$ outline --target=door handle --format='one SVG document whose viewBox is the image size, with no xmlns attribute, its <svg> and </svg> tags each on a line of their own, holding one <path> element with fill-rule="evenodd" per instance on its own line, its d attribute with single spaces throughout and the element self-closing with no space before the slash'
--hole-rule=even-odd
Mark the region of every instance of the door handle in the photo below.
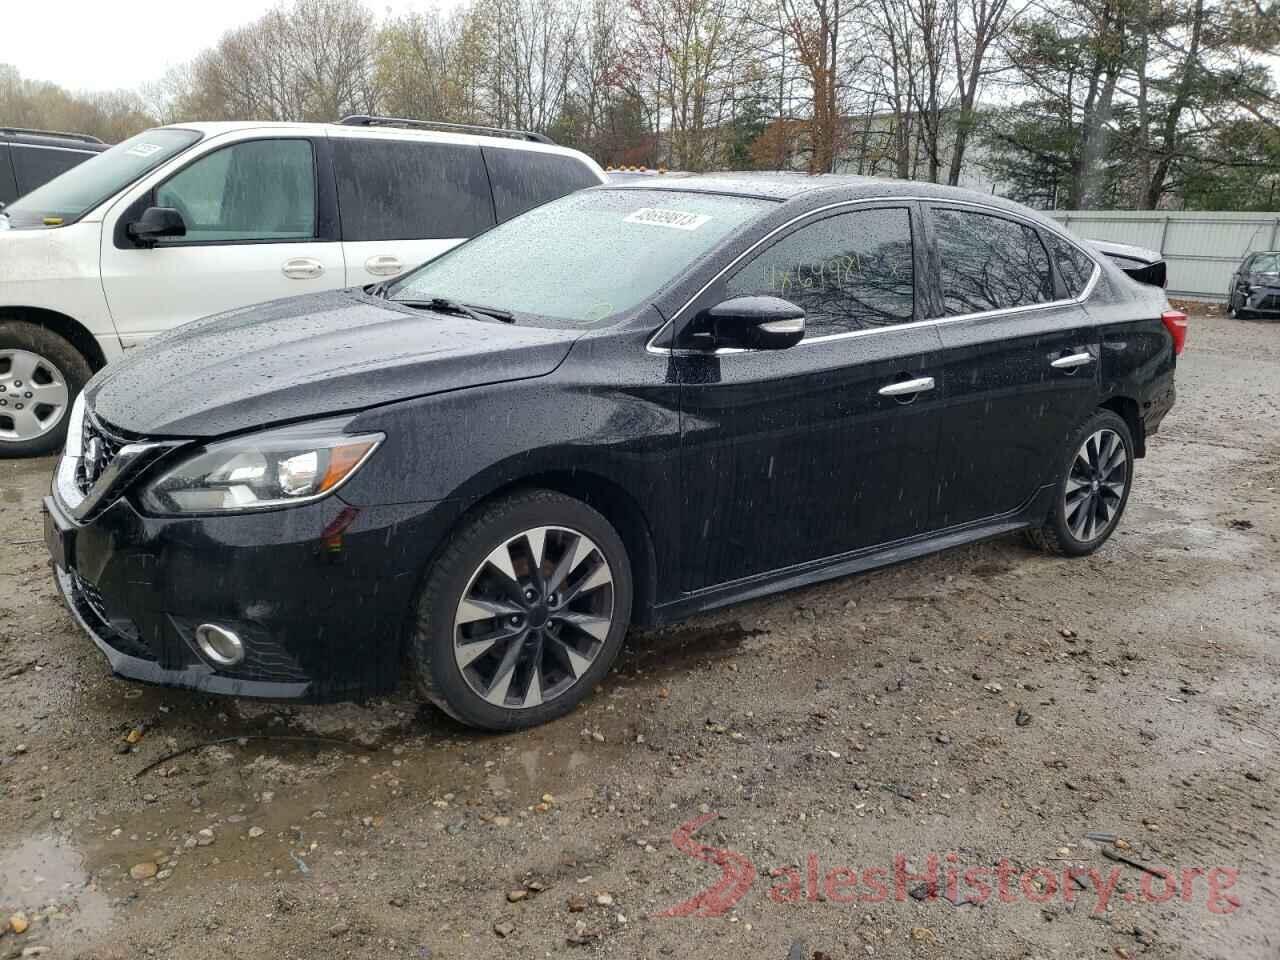
<svg viewBox="0 0 1280 960">
<path fill-rule="evenodd" d="M 929 391 L 935 389 L 935 380 L 930 376 L 891 383 L 879 389 L 879 395 L 891 397 L 911 395 Z"/>
<path fill-rule="evenodd" d="M 282 267 L 282 274 L 292 279 L 313 279 L 321 276 L 324 272 L 324 265 L 316 259 L 303 257 L 291 259 L 285 262 Z"/>
<path fill-rule="evenodd" d="M 369 257 L 365 262 L 365 269 L 369 274 L 379 276 L 393 276 L 403 272 L 403 265 L 400 259 L 392 255 L 379 255 Z"/>
<path fill-rule="evenodd" d="M 1088 364 L 1093 362 L 1094 358 L 1090 353 L 1084 352 L 1063 356 L 1051 361 L 1051 366 L 1056 369 L 1074 369 Z"/>
</svg>

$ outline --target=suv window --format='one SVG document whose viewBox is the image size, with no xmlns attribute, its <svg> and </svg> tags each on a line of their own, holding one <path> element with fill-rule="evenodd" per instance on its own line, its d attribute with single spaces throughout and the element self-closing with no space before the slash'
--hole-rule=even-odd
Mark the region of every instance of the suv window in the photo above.
<svg viewBox="0 0 1280 960">
<path fill-rule="evenodd" d="M 344 241 L 471 238 L 494 224 L 493 203 L 479 146 L 403 140 L 337 138 L 333 140 Z"/>
<path fill-rule="evenodd" d="M 1072 298 L 1080 296 L 1084 291 L 1095 267 L 1094 261 L 1080 249 L 1066 240 L 1051 233 L 1045 233 L 1045 238 L 1059 273 L 1065 285 L 1067 294 Z M 1113 261 L 1125 267 L 1122 257 L 1112 257 Z M 1129 265 L 1144 266 L 1136 261 L 1131 261 Z"/>
<path fill-rule="evenodd" d="M 884 208 L 839 214 L 805 225 L 765 250 L 726 282 L 725 296 L 772 295 L 789 300 L 806 310 L 806 337 L 860 330 L 911 321 L 914 307 L 914 271 L 910 217 L 908 208 Z"/>
<path fill-rule="evenodd" d="M 1028 305 L 1053 300 L 1053 289 L 1049 259 L 1036 231 L 1029 226 L 998 216 L 964 210 L 933 208 L 932 213 L 940 261 L 945 315 L 952 316 Z"/>
<path fill-rule="evenodd" d="M 588 167 L 573 157 L 527 150 L 487 148 L 483 152 L 489 175 L 498 222 L 502 222 L 553 199 L 586 187 L 599 185 L 599 180 Z"/>
<path fill-rule="evenodd" d="M 94 153 L 59 149 L 23 144 L 11 144 L 11 156 L 18 195 L 28 193 L 92 157 Z"/>
<path fill-rule="evenodd" d="M 303 139 L 278 139 L 242 142 L 221 148 L 198 159 L 155 190 L 155 205 L 177 209 L 187 224 L 186 236 L 165 243 L 296 240 L 315 237 L 316 216 L 315 168 L 311 142 Z"/>
<path fill-rule="evenodd" d="M 8 144 L 0 143 L 0 205 L 9 203 L 18 196 L 17 188 L 13 176 L 10 158 L 10 148 Z"/>
</svg>

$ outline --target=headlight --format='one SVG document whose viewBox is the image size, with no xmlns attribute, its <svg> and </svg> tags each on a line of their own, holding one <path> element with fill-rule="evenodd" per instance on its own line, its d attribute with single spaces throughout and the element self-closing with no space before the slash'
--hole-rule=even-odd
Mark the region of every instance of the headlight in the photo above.
<svg viewBox="0 0 1280 960">
<path fill-rule="evenodd" d="M 382 433 L 353 435 L 342 433 L 343 422 L 332 420 L 257 433 L 208 445 L 166 471 L 143 488 L 140 501 L 145 510 L 159 515 L 237 512 L 283 507 L 316 500 L 338 489 L 368 458 L 384 438 Z"/>
</svg>

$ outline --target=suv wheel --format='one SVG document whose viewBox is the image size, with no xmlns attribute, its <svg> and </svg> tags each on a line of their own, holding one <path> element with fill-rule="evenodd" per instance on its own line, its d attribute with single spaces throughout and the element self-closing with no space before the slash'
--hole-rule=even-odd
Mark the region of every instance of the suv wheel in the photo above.
<svg viewBox="0 0 1280 960">
<path fill-rule="evenodd" d="M 1044 526 L 1027 532 L 1031 542 L 1050 553 L 1069 556 L 1082 556 L 1094 552 L 1108 539 L 1122 516 L 1131 489 L 1134 457 L 1131 433 L 1123 418 L 1109 410 L 1101 410 L 1088 419 L 1068 441 L 1051 511 Z"/>
<path fill-rule="evenodd" d="M 463 724 L 494 730 L 511 730 L 538 725 L 570 711 L 607 673 L 622 645 L 631 611 L 632 585 L 629 559 L 620 537 L 604 517 L 586 504 L 552 491 L 536 490 L 499 500 L 480 509 L 453 538 L 432 566 L 419 596 L 409 652 L 418 686 L 427 698 Z"/>
<path fill-rule="evenodd" d="M 43 327 L 22 321 L 0 319 L 0 457 L 17 457 L 43 454 L 57 451 L 64 444 L 69 410 L 73 401 L 92 374 L 88 362 L 67 340 Z"/>
</svg>

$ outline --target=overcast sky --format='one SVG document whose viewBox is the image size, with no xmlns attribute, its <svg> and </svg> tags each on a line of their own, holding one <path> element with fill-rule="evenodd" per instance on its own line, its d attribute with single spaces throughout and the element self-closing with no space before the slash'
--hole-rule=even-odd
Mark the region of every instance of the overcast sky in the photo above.
<svg viewBox="0 0 1280 960">
<path fill-rule="evenodd" d="M 160 78 L 169 67 L 183 63 L 214 43 L 227 30 L 254 20 L 276 4 L 264 0 L 115 0 L 12 0 L 2 3 L 0 61 L 14 65 L 24 78 L 49 81 L 73 90 L 133 89 Z M 380 15 L 425 9 L 436 4 L 418 0 L 367 0 L 367 5 Z M 441 8 L 453 6 L 450 0 L 442 0 Z"/>
</svg>

